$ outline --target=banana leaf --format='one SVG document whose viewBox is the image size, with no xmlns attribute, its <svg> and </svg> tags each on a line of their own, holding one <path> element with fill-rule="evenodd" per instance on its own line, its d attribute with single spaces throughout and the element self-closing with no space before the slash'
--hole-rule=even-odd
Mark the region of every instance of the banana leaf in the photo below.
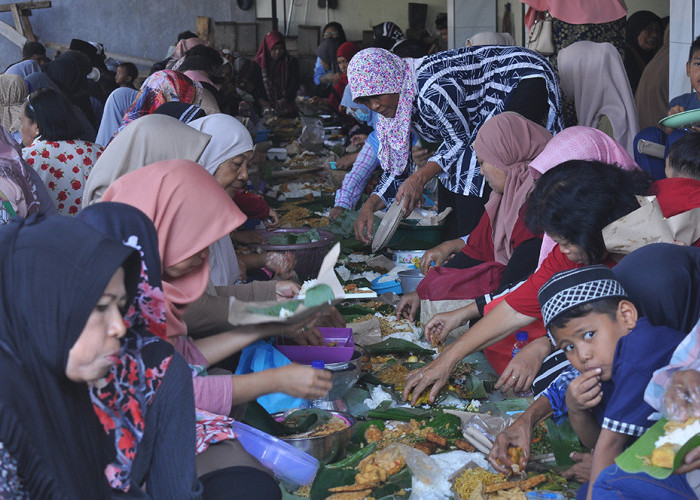
<svg viewBox="0 0 700 500">
<path fill-rule="evenodd" d="M 368 416 L 373 419 L 392 420 L 409 421 L 412 419 L 420 420 L 429 418 L 432 416 L 443 412 L 439 410 L 416 408 L 392 408 L 380 409 L 378 408 L 369 412 Z"/>
<path fill-rule="evenodd" d="M 409 467 L 405 467 L 401 472 L 389 477 L 385 483 L 376 488 L 372 492 L 372 496 L 378 500 L 387 500 L 393 497 L 394 494 L 398 494 L 401 490 L 406 490 L 410 491 L 412 483 L 412 476 Z"/>
<path fill-rule="evenodd" d="M 359 462 L 366 457 L 375 451 L 377 444 L 373 443 L 365 447 L 348 456 L 344 459 L 335 463 L 326 465 L 327 468 L 352 468 L 356 467 Z M 383 423 L 381 423 L 382 429 L 384 428 Z"/>
<path fill-rule="evenodd" d="M 400 353 L 411 353 L 415 355 L 423 354 L 430 355 L 434 354 L 435 350 L 425 349 L 411 342 L 402 339 L 392 338 L 387 339 L 378 343 L 365 346 L 366 352 L 371 355 L 380 355 Z"/>
<path fill-rule="evenodd" d="M 330 286 L 323 284 L 319 284 L 308 290 L 305 295 L 304 305 L 309 308 L 315 307 L 323 304 L 332 302 L 335 298 L 335 296 Z"/>
<path fill-rule="evenodd" d="M 322 466 L 316 476 L 311 488 L 310 500 L 325 500 L 330 494 L 328 491 L 329 488 L 345 485 L 354 484 L 357 471 L 354 467 L 336 468 L 326 466 Z"/>
<path fill-rule="evenodd" d="M 578 437 L 572 427 L 568 418 L 559 425 L 549 418 L 546 423 L 547 434 L 550 440 L 552 449 L 557 465 L 564 466 L 569 466 L 575 463 L 570 457 L 570 453 L 574 451 L 583 452 L 588 450 L 581 445 Z"/>
<path fill-rule="evenodd" d="M 280 317 L 280 313 L 282 309 L 284 309 L 293 313 L 298 309 L 302 302 L 297 300 L 298 301 L 291 301 L 278 304 L 274 306 L 266 307 L 248 307 L 247 310 L 254 313 L 274 317 Z"/>
</svg>

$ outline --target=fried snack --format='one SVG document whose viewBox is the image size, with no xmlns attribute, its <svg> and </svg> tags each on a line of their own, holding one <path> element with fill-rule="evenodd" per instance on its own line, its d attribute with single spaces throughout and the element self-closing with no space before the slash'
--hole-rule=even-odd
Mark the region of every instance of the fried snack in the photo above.
<svg viewBox="0 0 700 500">
<path fill-rule="evenodd" d="M 374 487 L 378 485 L 378 481 L 377 483 L 373 485 L 367 484 L 363 485 L 359 484 L 355 484 L 335 487 L 327 489 L 329 492 L 334 493 L 363 492 L 364 491 L 368 492 L 365 495 L 370 493 Z M 359 498 L 364 498 L 363 496 Z"/>
<path fill-rule="evenodd" d="M 505 482 L 488 484 L 484 486 L 484 492 L 488 494 L 503 490 L 509 490 L 518 487 L 518 482 L 512 481 Z"/>
<path fill-rule="evenodd" d="M 375 425 L 371 425 L 365 430 L 364 435 L 365 441 L 369 444 L 380 441 L 382 440 L 383 434 L 381 430 Z"/>
<path fill-rule="evenodd" d="M 428 442 L 433 443 L 437 446 L 443 448 L 448 448 L 447 439 L 433 432 L 434 433 L 429 433 L 426 439 Z"/>
<path fill-rule="evenodd" d="M 336 493 L 327 497 L 326 500 L 369 500 L 372 489 L 365 489 L 363 490 L 348 492 Z"/>
<path fill-rule="evenodd" d="M 539 474 L 541 475 L 534 476 L 528 479 L 520 481 L 518 485 L 521 490 L 527 490 L 531 489 L 540 484 L 547 481 L 547 476 L 543 474 Z"/>
<path fill-rule="evenodd" d="M 475 451 L 475 447 L 466 441 L 465 441 L 461 439 L 457 439 L 456 441 L 455 439 L 455 446 L 459 449 L 470 453 Z"/>
<path fill-rule="evenodd" d="M 434 454 L 438 446 L 434 443 L 427 441 L 423 441 L 413 444 L 413 448 L 414 448 L 427 454 L 430 455 Z"/>
<path fill-rule="evenodd" d="M 383 384 L 392 385 L 402 387 L 405 385 L 406 379 L 410 371 L 404 366 L 398 363 L 385 367 L 377 376 L 382 383 Z"/>
<path fill-rule="evenodd" d="M 666 443 L 653 451 L 649 458 L 649 464 L 653 466 L 670 469 L 673 468 L 674 461 L 676 452 L 680 449 L 680 446 L 670 443 Z"/>
</svg>

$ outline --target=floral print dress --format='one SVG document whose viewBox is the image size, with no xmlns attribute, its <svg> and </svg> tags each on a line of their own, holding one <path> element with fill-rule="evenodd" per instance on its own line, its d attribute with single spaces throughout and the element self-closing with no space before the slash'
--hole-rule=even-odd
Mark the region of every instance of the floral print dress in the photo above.
<svg viewBox="0 0 700 500">
<path fill-rule="evenodd" d="M 82 197 L 85 184 L 92 168 L 104 149 L 102 146 L 81 140 L 47 141 L 36 139 L 31 145 L 23 149 L 23 157 L 27 162 L 39 175 L 46 186 L 58 210 L 61 215 L 76 215 L 82 207 Z"/>
</svg>

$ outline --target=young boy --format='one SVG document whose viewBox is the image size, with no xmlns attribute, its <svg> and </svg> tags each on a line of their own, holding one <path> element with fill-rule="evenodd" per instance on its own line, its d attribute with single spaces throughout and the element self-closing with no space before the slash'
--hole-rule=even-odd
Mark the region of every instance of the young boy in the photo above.
<svg viewBox="0 0 700 500">
<path fill-rule="evenodd" d="M 115 82 L 121 87 L 126 87 L 135 89 L 134 83 L 138 76 L 138 69 L 133 63 L 127 62 L 125 63 L 121 63 L 117 68 L 115 79 Z"/>
<path fill-rule="evenodd" d="M 602 470 L 614 463 L 615 458 L 653 423 L 649 419 L 656 411 L 644 401 L 644 391 L 655 370 L 667 365 L 674 351 L 686 334 L 666 327 L 653 327 L 646 318 L 639 318 L 637 310 L 610 269 L 605 266 L 590 266 L 555 274 L 540 290 L 538 296 L 544 321 L 558 348 L 562 349 L 571 363 L 581 374 L 571 382 L 566 393 L 566 404 L 571 422 L 583 444 L 594 449 L 590 482 L 579 491 L 580 499 L 585 491 L 591 500 L 592 486 Z"/>
<path fill-rule="evenodd" d="M 634 141 L 634 157 L 636 162 L 656 180 L 663 178 L 664 160 L 648 156 L 637 151 L 637 142 L 642 139 L 667 146 L 666 155 L 669 151 L 668 148 L 680 137 L 686 134 L 685 130 L 674 130 L 667 127 L 663 130 L 654 126 L 645 128 L 638 133 Z M 690 48 L 688 60 L 686 64 L 686 72 L 693 91 L 674 97 L 669 103 L 667 116 L 700 108 L 700 36 L 693 41 Z M 692 131 L 696 132 L 700 131 L 697 127 L 691 127 Z"/>
</svg>

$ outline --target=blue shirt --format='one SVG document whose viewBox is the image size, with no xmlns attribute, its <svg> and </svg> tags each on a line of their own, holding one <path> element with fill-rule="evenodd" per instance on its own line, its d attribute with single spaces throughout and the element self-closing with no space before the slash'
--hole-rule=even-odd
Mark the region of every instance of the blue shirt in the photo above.
<svg viewBox="0 0 700 500">
<path fill-rule="evenodd" d="M 655 370 L 667 366 L 674 351 L 685 337 L 686 333 L 664 327 L 653 326 L 646 318 L 640 318 L 632 331 L 617 342 L 612 369 L 612 393 L 609 401 L 605 408 L 602 428 L 618 433 L 636 436 L 643 434 L 652 423 L 649 419 L 656 411 L 644 401 L 644 392 Z"/>
<path fill-rule="evenodd" d="M 700 101 L 696 92 L 691 92 L 684 94 L 680 95 L 672 99 L 669 104 L 669 110 L 675 106 L 680 106 L 684 107 L 686 111 L 692 110 L 700 108 Z"/>
</svg>

